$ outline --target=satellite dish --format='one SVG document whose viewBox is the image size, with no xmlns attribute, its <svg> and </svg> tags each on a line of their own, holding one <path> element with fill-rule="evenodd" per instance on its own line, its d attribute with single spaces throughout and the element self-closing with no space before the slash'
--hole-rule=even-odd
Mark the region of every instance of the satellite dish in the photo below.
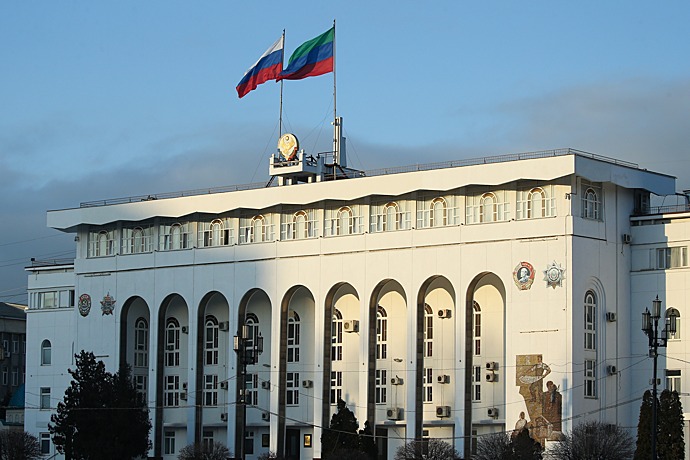
<svg viewBox="0 0 690 460">
<path fill-rule="evenodd" d="M 285 160 L 293 160 L 296 156 L 299 148 L 299 144 L 298 140 L 295 135 L 289 133 L 282 135 L 278 143 L 278 149 Z"/>
</svg>

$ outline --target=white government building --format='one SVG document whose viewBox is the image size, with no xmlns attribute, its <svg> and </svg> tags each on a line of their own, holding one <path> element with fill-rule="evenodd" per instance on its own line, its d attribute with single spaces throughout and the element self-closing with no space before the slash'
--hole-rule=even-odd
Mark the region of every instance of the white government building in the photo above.
<svg viewBox="0 0 690 460">
<path fill-rule="evenodd" d="M 313 158 L 284 138 L 282 156 L 271 157 L 272 186 L 240 187 L 85 203 L 78 208 L 48 211 L 48 226 L 75 235 L 76 260 L 29 267 L 25 428 L 40 438 L 44 452 L 56 453 L 46 427 L 71 378 L 67 372 L 80 349 L 94 352 L 113 373 L 123 362 L 132 365 L 135 381 L 147 398 L 153 425 L 151 458 L 174 459 L 185 444 L 215 440 L 251 460 L 269 449 L 295 459 L 321 458 L 321 435 L 342 397 L 362 425 L 367 420 L 375 433 L 381 459 L 392 459 L 398 446 L 417 438 L 442 438 L 468 456 L 480 435 L 529 426 L 534 437 L 547 444 L 586 418 L 636 429 L 642 393 L 651 387 L 652 365 L 640 315 L 658 295 L 664 310 L 680 313 L 679 328 L 658 360 L 661 386 L 680 390 L 688 373 L 685 334 L 680 327 L 690 289 L 687 249 L 690 238 L 690 206 L 651 208 L 650 195 L 675 195 L 675 178 L 622 161 L 570 149 L 535 152 L 361 173 L 347 168 L 343 154 Z M 244 375 L 232 339 L 244 329 L 243 345 L 252 348 L 262 336 L 264 349 Z"/>
</svg>

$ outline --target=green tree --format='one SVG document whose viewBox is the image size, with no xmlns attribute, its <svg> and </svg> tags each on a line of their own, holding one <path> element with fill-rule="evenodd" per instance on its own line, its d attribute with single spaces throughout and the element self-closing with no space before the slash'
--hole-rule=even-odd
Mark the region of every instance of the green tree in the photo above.
<svg viewBox="0 0 690 460">
<path fill-rule="evenodd" d="M 511 460 L 513 454 L 511 436 L 505 432 L 499 432 L 478 437 L 477 444 L 476 453 L 472 455 L 472 460 Z"/>
<path fill-rule="evenodd" d="M 361 451 L 365 453 L 370 459 L 376 459 L 378 454 L 377 447 L 375 441 L 374 434 L 372 431 L 368 421 L 365 421 L 363 430 L 360 430 L 360 447 Z"/>
<path fill-rule="evenodd" d="M 520 460 L 538 460 L 542 459 L 542 445 L 531 437 L 527 428 L 524 428 L 519 431 L 511 443 L 512 456 L 511 459 Z"/>
<path fill-rule="evenodd" d="M 659 405 L 659 431 L 657 447 L 658 458 L 685 458 L 685 447 L 683 429 L 684 425 L 683 410 L 679 395 L 676 391 L 665 390 L 661 393 Z"/>
<path fill-rule="evenodd" d="M 149 434 L 151 427 L 147 406 L 131 380 L 129 367 L 124 367 L 114 375 L 106 371 L 103 361 L 97 361 L 93 353 L 81 351 L 76 357 L 76 368 L 68 370 L 73 379 L 65 392 L 64 401 L 58 403 L 57 412 L 51 416 L 51 422 L 48 427 L 58 451 L 65 455 L 66 460 L 119 460 L 144 456 L 150 448 Z"/>
<path fill-rule="evenodd" d="M 651 440 L 653 401 L 651 391 L 648 390 L 644 393 L 641 405 L 637 429 L 637 434 L 636 449 L 634 455 L 634 460 L 646 460 L 651 458 L 652 453 L 651 444 Z"/>
<path fill-rule="evenodd" d="M 337 403 L 337 411 L 332 417 L 329 428 L 324 430 L 321 438 L 322 446 L 322 457 L 325 459 L 340 459 L 352 451 L 359 451 L 358 423 L 356 418 L 346 405 L 345 400 L 339 399 Z"/>
</svg>

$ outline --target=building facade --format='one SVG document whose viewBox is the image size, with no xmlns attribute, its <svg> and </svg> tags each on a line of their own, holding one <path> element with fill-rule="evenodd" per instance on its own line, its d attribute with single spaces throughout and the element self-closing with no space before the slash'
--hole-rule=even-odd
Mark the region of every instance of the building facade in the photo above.
<svg viewBox="0 0 690 460">
<path fill-rule="evenodd" d="M 68 383 L 76 351 L 93 351 L 113 372 L 123 363 L 131 364 L 135 381 L 148 400 L 152 419 L 153 458 L 174 459 L 182 447 L 193 442 L 218 441 L 251 459 L 269 450 L 302 459 L 321 458 L 321 435 L 342 397 L 362 425 L 367 420 L 375 434 L 381 458 L 393 458 L 396 448 L 414 439 L 441 438 L 469 456 L 479 436 L 529 426 L 534 437 L 547 445 L 584 418 L 635 428 L 640 399 L 652 376 L 645 335 L 640 331 L 640 315 L 656 296 L 684 316 L 688 225 L 679 214 L 651 214 L 650 195 L 674 195 L 675 179 L 628 163 L 568 149 L 530 153 L 356 175 L 346 180 L 332 180 L 301 153 L 291 163 L 272 160 L 271 171 L 279 176 L 279 186 L 97 202 L 48 213 L 48 226 L 75 235 L 77 255 L 73 262 L 30 268 L 26 407 L 25 428 L 47 442 L 45 451 L 53 453 L 46 426 Z M 669 362 L 662 364 L 669 387 L 679 389 L 685 372 L 682 330 L 668 345 Z M 251 354 L 246 372 L 233 343 L 236 335 Z"/>
<path fill-rule="evenodd" d="M 16 394 L 25 381 L 26 339 L 26 306 L 16 304 L 0 302 L 0 401 L 3 401 L 3 406 L 7 407 L 12 396 Z"/>
</svg>

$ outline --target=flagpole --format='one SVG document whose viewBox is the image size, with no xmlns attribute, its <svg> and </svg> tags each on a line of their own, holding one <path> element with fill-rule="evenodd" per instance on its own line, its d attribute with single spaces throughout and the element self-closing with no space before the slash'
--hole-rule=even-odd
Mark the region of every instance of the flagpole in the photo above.
<svg viewBox="0 0 690 460">
<path fill-rule="evenodd" d="M 279 140 L 282 136 L 282 123 L 283 101 L 283 81 L 281 78 L 280 83 L 280 100 L 279 123 Z M 285 28 L 282 35 L 283 45 L 281 52 L 281 71 L 284 64 L 284 57 L 285 35 Z"/>
<path fill-rule="evenodd" d="M 337 94 L 336 77 L 336 21 L 334 18 L 333 23 L 333 109 L 333 113 L 334 119 L 333 123 L 334 127 L 334 131 L 333 142 L 334 146 L 333 150 L 334 162 L 336 165 L 340 162 L 339 153 L 340 148 L 339 143 L 339 139 L 337 138 L 337 134 L 339 131 L 337 124 L 338 122 L 337 117 L 336 96 Z M 335 174 L 335 166 L 334 168 L 334 176 Z"/>
</svg>

